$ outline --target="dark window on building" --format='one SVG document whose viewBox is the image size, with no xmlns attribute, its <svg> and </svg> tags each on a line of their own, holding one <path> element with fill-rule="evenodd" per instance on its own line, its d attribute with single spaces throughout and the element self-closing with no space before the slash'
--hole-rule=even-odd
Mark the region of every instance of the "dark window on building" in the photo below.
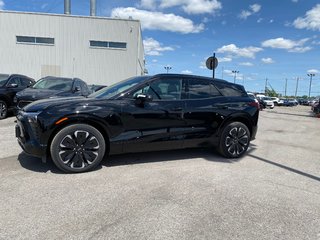
<svg viewBox="0 0 320 240">
<path fill-rule="evenodd" d="M 34 44 L 54 45 L 54 38 L 41 37 L 23 36 L 16 36 L 16 39 L 17 43 L 21 43 Z"/>
<path fill-rule="evenodd" d="M 90 41 L 90 46 L 93 47 L 99 47 L 108 48 L 108 42 L 100 41 Z"/>
<path fill-rule="evenodd" d="M 189 95 L 189 99 L 198 99 L 215 97 L 217 96 L 221 96 L 220 92 L 210 83 L 210 81 L 202 79 L 189 79 L 188 89 Z"/>
<path fill-rule="evenodd" d="M 112 48 L 121 48 L 125 49 L 126 47 L 126 43 L 122 42 L 109 42 L 109 47 Z"/>
<path fill-rule="evenodd" d="M 239 86 L 240 85 L 227 84 L 223 83 L 215 82 L 215 85 L 224 96 L 247 96 L 246 92 L 243 87 Z"/>
<path fill-rule="evenodd" d="M 123 42 L 116 42 L 100 41 L 90 40 L 90 47 L 108 48 L 116 48 L 125 49 L 127 45 L 127 43 Z"/>
</svg>

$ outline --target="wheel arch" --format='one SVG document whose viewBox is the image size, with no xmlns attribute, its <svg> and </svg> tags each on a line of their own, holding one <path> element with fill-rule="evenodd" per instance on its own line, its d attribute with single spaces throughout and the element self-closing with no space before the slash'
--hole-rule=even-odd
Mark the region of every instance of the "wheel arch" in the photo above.
<svg viewBox="0 0 320 240">
<path fill-rule="evenodd" d="M 57 125 L 56 126 L 51 133 L 48 139 L 47 147 L 46 151 L 46 155 L 50 157 L 50 147 L 53 140 L 53 139 L 60 130 L 68 126 L 76 124 L 86 124 L 91 126 L 95 128 L 99 131 L 100 131 L 105 141 L 105 153 L 104 157 L 108 155 L 110 150 L 110 137 L 109 139 L 110 134 L 107 128 L 100 121 L 94 120 L 84 117 L 79 118 L 78 116 L 75 118 L 70 117 L 68 120 L 64 121 Z"/>
<path fill-rule="evenodd" d="M 245 115 L 241 114 L 238 114 L 230 116 L 224 120 L 220 127 L 218 132 L 218 136 L 220 137 L 224 128 L 229 124 L 233 122 L 240 122 L 246 125 L 250 132 L 250 136 L 252 136 L 253 130 L 253 124 L 249 117 Z"/>
</svg>

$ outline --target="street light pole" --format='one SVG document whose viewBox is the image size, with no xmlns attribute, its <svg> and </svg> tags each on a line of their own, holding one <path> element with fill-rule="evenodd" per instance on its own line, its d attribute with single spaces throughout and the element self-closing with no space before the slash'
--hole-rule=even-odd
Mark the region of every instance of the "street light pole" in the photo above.
<svg viewBox="0 0 320 240">
<path fill-rule="evenodd" d="M 239 72 L 240 71 L 234 70 L 232 70 L 232 73 L 234 73 L 234 84 L 236 81 L 236 77 Z"/>
<path fill-rule="evenodd" d="M 168 73 L 170 69 L 171 71 L 172 67 L 167 65 L 167 66 L 164 67 L 164 68 L 167 72 Z"/>
<path fill-rule="evenodd" d="M 311 90 L 312 82 L 312 78 L 316 75 L 314 73 L 310 73 L 308 74 L 307 74 L 310 78 L 309 92 L 309 97 L 310 99 Z"/>
</svg>

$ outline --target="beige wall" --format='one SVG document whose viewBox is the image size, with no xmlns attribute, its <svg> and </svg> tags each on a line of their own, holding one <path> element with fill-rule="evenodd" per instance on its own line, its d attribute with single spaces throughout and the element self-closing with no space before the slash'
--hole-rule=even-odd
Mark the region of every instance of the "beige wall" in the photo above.
<svg viewBox="0 0 320 240">
<path fill-rule="evenodd" d="M 94 17 L 88 17 L 26 13 L 10 12 L 0 11 L 0 73 L 17 73 L 24 74 L 37 79 L 46 75 L 59 75 L 65 77 L 78 77 L 90 84 L 103 84 L 108 85 L 129 77 L 143 74 L 144 70 L 144 53 L 141 33 L 140 22 L 133 20 L 125 20 Z M 16 36 L 50 37 L 55 39 L 55 46 L 44 45 L 20 44 L 16 42 Z M 127 49 L 112 49 L 92 48 L 89 44 L 89 40 L 123 42 L 127 42 Z"/>
</svg>

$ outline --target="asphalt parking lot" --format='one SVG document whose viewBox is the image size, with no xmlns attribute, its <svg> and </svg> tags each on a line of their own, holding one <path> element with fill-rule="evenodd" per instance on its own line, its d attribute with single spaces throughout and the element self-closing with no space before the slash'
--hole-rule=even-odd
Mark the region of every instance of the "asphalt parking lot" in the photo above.
<svg viewBox="0 0 320 240">
<path fill-rule="evenodd" d="M 0 217 L 0 239 L 315 239 L 320 240 L 320 153 L 319 149 L 320 137 L 319 131 L 320 119 L 311 116 L 309 107 L 300 106 L 261 111 L 257 139 L 253 141 L 247 155 L 236 161 L 225 160 L 212 150 L 186 150 L 135 154 L 110 157 L 97 171 L 81 174 L 62 174 L 52 163 L 42 164 L 41 160 L 24 155 L 14 137 L 14 117 L 0 121 Z"/>
</svg>

